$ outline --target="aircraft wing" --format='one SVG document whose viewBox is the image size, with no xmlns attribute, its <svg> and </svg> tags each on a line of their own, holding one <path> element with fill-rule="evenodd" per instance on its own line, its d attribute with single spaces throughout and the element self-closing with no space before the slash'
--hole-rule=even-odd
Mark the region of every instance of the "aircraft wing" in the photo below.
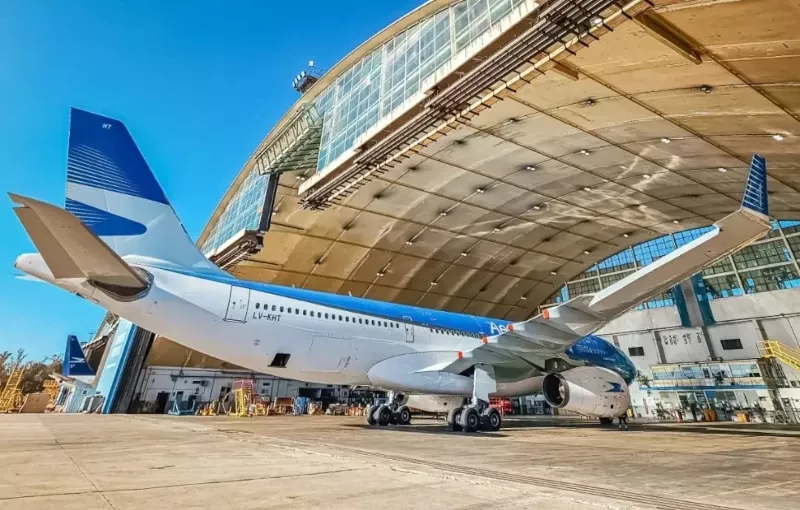
<svg viewBox="0 0 800 510">
<path fill-rule="evenodd" d="M 53 275 L 55 279 L 83 278 L 101 282 L 106 284 L 130 288 L 145 288 L 148 284 L 144 277 L 137 273 L 71 213 L 50 204 L 33 199 L 13 194 L 8 194 L 14 202 L 21 205 L 14 210 Z"/>
<path fill-rule="evenodd" d="M 685 280 L 694 274 L 766 235 L 772 229 L 768 215 L 766 165 L 764 158 L 754 155 L 751 165 L 741 206 L 738 210 L 717 222 L 712 230 L 688 244 L 631 274 L 599 292 L 580 296 L 558 305 L 548 308 L 541 314 L 526 321 L 509 325 L 507 332 L 483 339 L 484 346 L 494 352 L 513 353 L 523 356 L 530 355 L 538 356 L 559 354 L 579 339 L 599 329 L 618 316 Z"/>
</svg>

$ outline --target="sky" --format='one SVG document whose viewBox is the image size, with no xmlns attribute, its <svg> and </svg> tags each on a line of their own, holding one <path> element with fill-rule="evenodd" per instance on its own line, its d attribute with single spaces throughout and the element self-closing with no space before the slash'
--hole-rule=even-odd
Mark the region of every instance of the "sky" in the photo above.
<svg viewBox="0 0 800 510">
<path fill-rule="evenodd" d="M 60 0 L 2 0 L 0 8 L 0 191 L 20 193 L 62 206 L 64 201 L 69 110 L 72 106 L 123 120 L 191 235 L 196 240 L 222 196 L 259 142 L 299 96 L 291 87 L 292 79 L 312 60 L 320 67 L 329 68 L 374 34 L 420 4 L 423 0 L 316 0 L 292 1 L 147 0 L 127 1 Z M 36 251 L 13 212 L 11 201 L 2 196 L 0 212 L 0 351 L 25 348 L 30 360 L 63 353 L 68 333 L 89 340 L 105 313 L 98 306 L 45 284 L 16 279 L 13 263 L 19 253 Z"/>
</svg>

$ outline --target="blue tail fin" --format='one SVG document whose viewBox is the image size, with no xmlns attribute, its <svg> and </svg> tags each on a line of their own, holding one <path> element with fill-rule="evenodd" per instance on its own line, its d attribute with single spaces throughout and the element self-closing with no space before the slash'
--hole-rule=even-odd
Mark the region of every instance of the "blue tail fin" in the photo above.
<svg viewBox="0 0 800 510">
<path fill-rule="evenodd" d="M 759 213 L 769 217 L 768 208 L 767 177 L 765 158 L 754 153 L 750 167 L 742 202 L 742 207 Z"/>
<path fill-rule="evenodd" d="M 73 214 L 120 256 L 135 256 L 203 271 L 217 271 L 216 267 L 201 254 L 189 237 L 125 125 L 120 121 L 74 108 L 71 113 L 67 176 L 66 210 Z"/>
<path fill-rule="evenodd" d="M 86 359 L 83 350 L 78 341 L 77 337 L 73 335 L 69 335 L 67 339 L 66 351 L 64 357 L 62 371 L 63 375 L 71 377 L 88 376 L 96 376 L 95 370 L 91 368 Z"/>
</svg>

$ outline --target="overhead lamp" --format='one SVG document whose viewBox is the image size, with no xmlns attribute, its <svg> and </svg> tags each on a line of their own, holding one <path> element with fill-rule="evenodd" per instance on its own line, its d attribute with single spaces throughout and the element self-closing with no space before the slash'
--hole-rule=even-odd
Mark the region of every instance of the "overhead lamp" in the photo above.
<svg viewBox="0 0 800 510">
<path fill-rule="evenodd" d="M 477 190 L 476 188 L 476 192 L 480 194 L 482 194 L 486 191 L 482 188 L 478 188 Z"/>
<path fill-rule="evenodd" d="M 527 165 L 525 168 L 530 171 L 536 170 L 536 167 L 532 165 Z"/>
<path fill-rule="evenodd" d="M 528 299 L 527 298 L 526 296 L 520 296 L 520 300 L 524 301 Z"/>
<path fill-rule="evenodd" d="M 540 210 L 541 208 L 542 207 L 538 205 L 534 205 L 533 208 L 535 210 Z"/>
<path fill-rule="evenodd" d="M 439 284 L 437 283 L 439 282 L 433 281 L 431 282 L 431 286 L 435 286 Z"/>
<path fill-rule="evenodd" d="M 556 274 L 557 276 L 557 272 L 555 271 L 551 271 L 550 274 L 555 276 Z"/>
<path fill-rule="evenodd" d="M 382 277 L 386 274 L 385 273 L 381 271 L 382 272 L 377 272 L 376 275 L 378 277 Z"/>
<path fill-rule="evenodd" d="M 413 241 L 412 240 L 408 240 L 404 243 L 407 245 L 413 245 Z"/>
<path fill-rule="evenodd" d="M 592 188 L 590 187 L 584 187 L 583 190 L 587 192 L 591 191 Z"/>
<path fill-rule="evenodd" d="M 771 137 L 775 140 L 778 141 L 782 141 L 784 138 L 784 136 L 780 134 L 775 134 Z"/>
<path fill-rule="evenodd" d="M 596 26 L 595 27 L 599 26 L 603 24 L 603 20 L 601 17 L 597 16 L 595 17 L 593 17 L 590 22 L 592 26 Z"/>
<path fill-rule="evenodd" d="M 709 85 L 703 85 L 700 87 L 700 91 L 706 94 L 710 94 L 713 90 L 713 87 Z"/>
<path fill-rule="evenodd" d="M 442 211 L 441 213 L 440 211 L 440 216 L 443 217 L 447 216 L 447 211 Z"/>
<path fill-rule="evenodd" d="M 579 152 L 581 153 L 579 154 L 586 155 L 590 154 L 590 151 L 586 150 L 587 149 L 583 149 Z"/>
<path fill-rule="evenodd" d="M 466 252 L 461 252 L 461 256 L 464 257 L 468 256 L 468 253 Z"/>
<path fill-rule="evenodd" d="M 718 171 L 722 173 L 726 173 L 727 172 L 727 168 L 721 167 L 720 168 L 719 166 Z"/>
<path fill-rule="evenodd" d="M 673 220 L 674 225 L 675 224 L 679 224 L 680 223 L 679 220 Z"/>
<path fill-rule="evenodd" d="M 584 253 L 586 255 L 587 255 L 591 254 L 591 250 L 584 250 L 583 254 Z"/>
<path fill-rule="evenodd" d="M 627 233 L 624 233 L 623 236 L 624 238 L 628 238 L 631 236 Z"/>
<path fill-rule="evenodd" d="M 643 174 L 642 178 L 643 177 L 645 179 L 650 179 L 652 176 L 649 174 Z"/>
<path fill-rule="evenodd" d="M 500 232 L 501 230 L 501 228 L 499 227 L 494 227 L 493 231 L 496 232 Z"/>
<path fill-rule="evenodd" d="M 670 139 L 665 137 L 661 139 L 662 143 L 667 144 L 668 144 L 672 141 Z"/>
<path fill-rule="evenodd" d="M 586 106 L 592 106 L 596 105 L 597 101 L 596 100 L 592 98 L 588 98 L 582 103 Z"/>
</svg>

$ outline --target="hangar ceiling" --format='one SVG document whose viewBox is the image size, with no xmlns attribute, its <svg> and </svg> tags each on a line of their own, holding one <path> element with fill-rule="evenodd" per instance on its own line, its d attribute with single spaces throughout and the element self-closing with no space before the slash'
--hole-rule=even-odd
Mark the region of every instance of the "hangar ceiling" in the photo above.
<svg viewBox="0 0 800 510">
<path fill-rule="evenodd" d="M 671 232 L 707 225 L 737 208 L 749 161 L 755 151 L 768 158 L 771 214 L 780 219 L 800 219 L 800 36 L 800 0 L 655 0 L 650 17 L 690 46 L 677 45 L 641 20 L 629 20 L 565 61 L 568 73 L 547 72 L 367 184 L 337 204 L 322 211 L 302 209 L 298 195 L 299 174 L 282 174 L 271 229 L 264 237 L 264 249 L 230 269 L 237 277 L 519 321 L 528 317 L 559 288 L 594 263 L 631 245 Z"/>
</svg>

